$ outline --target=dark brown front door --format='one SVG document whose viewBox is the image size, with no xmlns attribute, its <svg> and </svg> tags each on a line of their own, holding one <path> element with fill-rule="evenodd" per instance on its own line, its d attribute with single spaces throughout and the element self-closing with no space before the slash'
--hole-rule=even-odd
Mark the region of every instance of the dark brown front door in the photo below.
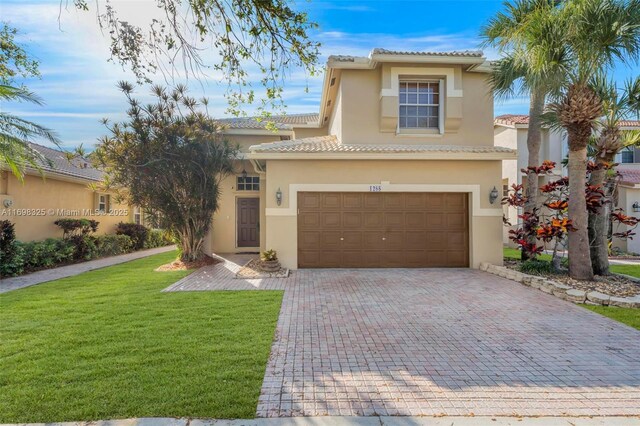
<svg viewBox="0 0 640 426">
<path fill-rule="evenodd" d="M 303 268 L 340 267 L 372 268 L 387 267 L 465 267 L 469 266 L 468 195 L 464 193 L 361 193 L 307 192 L 298 194 L 298 267 Z"/>
<path fill-rule="evenodd" d="M 259 214 L 259 198 L 237 198 L 237 247 L 260 247 L 260 242 L 259 237 L 260 233 Z"/>
</svg>

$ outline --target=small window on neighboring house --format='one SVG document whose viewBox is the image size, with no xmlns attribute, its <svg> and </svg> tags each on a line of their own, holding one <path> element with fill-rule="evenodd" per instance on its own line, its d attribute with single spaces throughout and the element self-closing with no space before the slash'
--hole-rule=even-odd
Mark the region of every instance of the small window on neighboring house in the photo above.
<svg viewBox="0 0 640 426">
<path fill-rule="evenodd" d="M 139 207 L 135 207 L 134 205 L 133 212 L 133 220 L 135 224 L 141 225 L 142 223 L 142 215 L 141 208 Z"/>
<path fill-rule="evenodd" d="M 400 81 L 399 86 L 399 129 L 425 129 L 438 130 L 440 125 L 439 111 L 440 111 L 440 81 Z"/>
<path fill-rule="evenodd" d="M 97 207 L 98 211 L 103 212 L 107 212 L 109 208 L 109 202 L 110 196 L 107 194 L 99 194 L 98 197 L 98 205 Z"/>
<path fill-rule="evenodd" d="M 634 151 L 633 147 L 625 147 L 616 157 L 616 162 L 624 164 L 633 163 L 634 163 Z"/>
<path fill-rule="evenodd" d="M 291 137 L 287 135 L 281 135 L 280 138 L 281 141 L 291 140 Z"/>
<path fill-rule="evenodd" d="M 503 197 L 508 197 L 509 195 L 509 187 L 508 182 L 507 184 L 503 184 Z"/>
<path fill-rule="evenodd" d="M 237 178 L 237 184 L 236 186 L 238 191 L 259 191 L 260 187 L 259 186 L 259 176 L 249 176 L 245 177 L 239 176 Z"/>
</svg>

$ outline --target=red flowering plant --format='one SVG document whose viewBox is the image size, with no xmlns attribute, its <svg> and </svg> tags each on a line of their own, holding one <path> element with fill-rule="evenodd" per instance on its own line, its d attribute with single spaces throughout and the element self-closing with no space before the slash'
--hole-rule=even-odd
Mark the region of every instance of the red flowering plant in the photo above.
<svg viewBox="0 0 640 426">
<path fill-rule="evenodd" d="M 567 216 L 568 205 L 569 177 L 563 176 L 549 182 L 539 188 L 542 201 L 540 207 L 534 209 L 532 213 L 522 213 L 518 215 L 518 224 L 513 225 L 503 216 L 504 225 L 511 227 L 509 231 L 509 239 L 515 242 L 519 249 L 527 254 L 527 258 L 536 259 L 545 249 L 547 245 L 553 243 L 554 260 L 558 250 L 566 244 L 566 237 L 568 233 L 576 230 L 572 222 Z M 634 230 L 640 223 L 640 219 L 625 215 L 622 209 L 615 209 L 611 215 L 611 221 L 621 229 L 612 235 L 618 238 L 631 238 L 635 235 Z M 606 203 L 610 202 L 605 195 L 605 191 L 599 186 L 586 184 L 585 190 L 587 209 L 591 212 L 597 212 L 599 207 Z M 521 209 L 527 201 L 527 196 L 523 191 L 524 186 L 514 184 L 502 200 L 502 204 L 507 206 Z M 537 177 L 544 176 L 553 176 L 556 163 L 546 160 L 540 167 L 530 167 L 521 170 L 525 175 L 532 170 Z M 587 168 L 589 173 L 599 167 L 605 167 L 590 162 Z M 612 163 L 608 168 L 614 168 Z"/>
</svg>

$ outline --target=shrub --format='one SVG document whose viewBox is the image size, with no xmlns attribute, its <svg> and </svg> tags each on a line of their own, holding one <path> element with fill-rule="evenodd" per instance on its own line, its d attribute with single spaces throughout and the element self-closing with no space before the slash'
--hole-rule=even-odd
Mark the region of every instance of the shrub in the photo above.
<svg viewBox="0 0 640 426">
<path fill-rule="evenodd" d="M 54 224 L 60 227 L 63 231 L 63 238 L 68 239 L 75 236 L 86 235 L 96 232 L 98 228 L 99 222 L 89 219 L 79 218 L 81 219 L 69 218 L 55 220 Z"/>
<path fill-rule="evenodd" d="M 153 229 L 148 231 L 147 238 L 143 247 L 147 249 L 161 247 L 174 243 L 170 235 L 167 231 Z"/>
<path fill-rule="evenodd" d="M 263 261 L 276 261 L 277 259 L 277 252 L 272 249 L 268 249 L 270 250 L 263 251 L 260 255 L 260 259 Z"/>
<path fill-rule="evenodd" d="M 78 261 L 83 261 L 90 260 L 96 257 L 97 252 L 96 239 L 95 237 L 88 235 L 75 235 L 68 238 L 68 241 L 70 241 L 74 248 L 74 259 Z"/>
<path fill-rule="evenodd" d="M 119 222 L 116 228 L 116 235 L 126 235 L 130 237 L 132 241 L 134 250 L 138 250 L 144 248 L 145 242 L 147 238 L 149 231 L 145 226 L 133 223 L 129 223 Z"/>
<path fill-rule="evenodd" d="M 520 271 L 524 273 L 538 275 L 550 274 L 554 272 L 552 262 L 543 261 L 535 259 L 530 259 L 521 263 L 519 267 Z"/>
<path fill-rule="evenodd" d="M 20 243 L 20 245 L 24 251 L 24 268 L 28 271 L 45 268 L 50 268 L 60 264 L 69 262 L 74 259 L 75 247 L 69 240 L 50 238 L 43 241 L 36 241 Z"/>
<path fill-rule="evenodd" d="M 0 277 L 13 276 L 22 273 L 24 268 L 23 263 L 23 251 L 15 238 L 15 229 L 13 223 L 7 220 L 0 221 Z"/>
<path fill-rule="evenodd" d="M 102 235 L 96 238 L 96 257 L 102 257 L 113 256 L 123 254 L 132 251 L 133 245 L 132 239 L 126 235 Z"/>
</svg>

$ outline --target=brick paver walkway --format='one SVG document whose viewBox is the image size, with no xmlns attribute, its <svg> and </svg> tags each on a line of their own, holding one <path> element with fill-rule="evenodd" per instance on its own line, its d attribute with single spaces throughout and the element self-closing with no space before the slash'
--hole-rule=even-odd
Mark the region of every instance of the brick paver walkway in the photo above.
<svg viewBox="0 0 640 426">
<path fill-rule="evenodd" d="M 295 270 L 291 278 L 283 280 L 234 280 L 228 268 L 217 266 L 208 270 L 208 279 L 197 272 L 173 290 L 261 288 L 285 289 L 285 295 L 257 410 L 258 417 L 332 415 L 629 415 L 640 415 L 640 332 L 587 310 L 525 286 L 475 270 Z"/>
</svg>

